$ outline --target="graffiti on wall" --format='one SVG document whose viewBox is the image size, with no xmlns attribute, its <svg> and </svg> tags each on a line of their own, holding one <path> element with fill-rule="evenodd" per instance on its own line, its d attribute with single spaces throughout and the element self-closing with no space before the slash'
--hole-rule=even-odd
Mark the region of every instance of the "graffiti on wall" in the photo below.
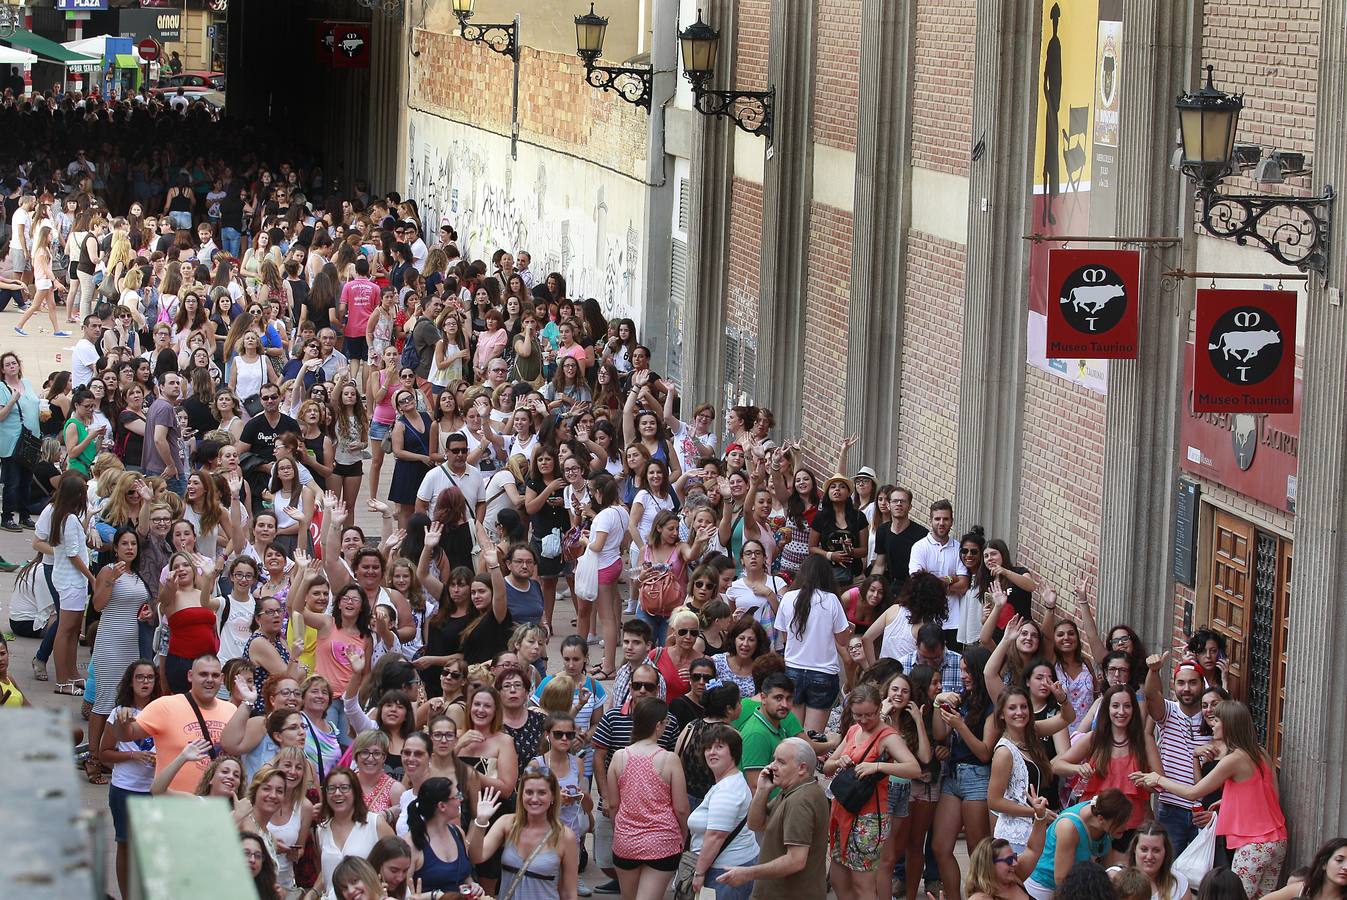
<svg viewBox="0 0 1347 900">
<path fill-rule="evenodd" d="M 408 140 L 407 196 L 416 199 L 428 231 L 450 223 L 459 233 L 459 248 L 463 258 L 488 260 L 495 249 L 528 250 L 533 258 L 532 270 L 539 279 L 554 270 L 565 276 L 570 296 L 598 298 L 608 317 L 631 317 L 640 324 L 641 294 L 640 246 L 645 192 L 637 182 L 576 159 L 535 147 L 521 146 L 519 161 L 510 159 L 507 139 L 500 138 L 501 148 L 494 147 L 497 136 L 413 110 L 410 118 Z"/>
</svg>

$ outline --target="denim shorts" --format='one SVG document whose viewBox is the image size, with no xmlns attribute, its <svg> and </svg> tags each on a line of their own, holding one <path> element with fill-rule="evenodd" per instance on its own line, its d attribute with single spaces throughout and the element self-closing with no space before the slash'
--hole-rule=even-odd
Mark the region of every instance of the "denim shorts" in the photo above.
<svg viewBox="0 0 1347 900">
<path fill-rule="evenodd" d="M 115 843 L 126 843 L 128 839 L 128 816 L 127 801 L 130 796 L 149 796 L 149 792 L 142 792 L 130 791 L 113 785 L 109 787 L 108 800 L 108 805 L 114 828 Z"/>
<path fill-rule="evenodd" d="M 912 784 L 908 781 L 895 781 L 889 778 L 888 789 L 888 810 L 890 816 L 905 817 L 909 814 L 909 806 Z"/>
<path fill-rule="evenodd" d="M 382 423 L 371 421 L 369 428 L 369 435 L 371 440 L 380 441 L 391 433 L 393 423 Z"/>
<path fill-rule="evenodd" d="M 809 709 L 831 710 L 840 695 L 840 680 L 838 675 L 787 666 L 785 671 L 794 684 L 794 693 L 793 702 L 804 706 Z"/>
<path fill-rule="evenodd" d="M 958 763 L 952 766 L 949 774 L 944 777 L 941 787 L 942 794 L 955 796 L 963 801 L 987 801 L 990 770 L 990 765 Z"/>
</svg>

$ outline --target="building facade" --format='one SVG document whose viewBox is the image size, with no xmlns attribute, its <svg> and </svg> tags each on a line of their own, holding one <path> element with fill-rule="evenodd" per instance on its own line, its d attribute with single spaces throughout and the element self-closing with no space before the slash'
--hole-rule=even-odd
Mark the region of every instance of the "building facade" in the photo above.
<svg viewBox="0 0 1347 900">
<path fill-rule="evenodd" d="M 1319 709 L 1343 681 L 1331 653 L 1347 628 L 1335 590 L 1344 572 L 1344 520 L 1347 329 L 1340 296 L 1347 240 L 1332 244 L 1327 277 L 1280 264 L 1261 249 L 1211 237 L 1197 223 L 1191 183 L 1174 168 L 1177 94 L 1198 87 L 1199 70 L 1211 64 L 1218 87 L 1245 95 L 1238 142 L 1307 156 L 1309 173 L 1273 186 L 1233 177 L 1223 189 L 1307 196 L 1347 175 L 1347 141 L 1320 110 L 1319 96 L 1342 103 L 1347 10 L 1326 0 L 712 0 L 643 4 L 608 38 L 624 54 L 649 53 L 656 70 L 652 114 L 584 84 L 582 65 L 564 41 L 522 51 L 517 147 L 510 155 L 510 60 L 458 39 L 452 17 L 415 30 L 407 134 L 407 192 L 466 236 L 468 257 L 486 257 L 497 246 L 530 249 L 537 271 L 563 270 L 576 296 L 594 296 L 637 321 L 661 368 L 682 380 L 688 397 L 771 407 L 783 434 L 802 435 L 811 458 L 825 468 L 845 434 L 861 435 L 851 459 L 914 491 L 918 511 L 940 497 L 956 501 L 956 529 L 981 524 L 1064 596 L 1082 575 L 1095 579 L 1099 624 L 1129 621 L 1152 647 L 1170 646 L 1197 627 L 1211 626 L 1229 638 L 1231 667 L 1300 815 L 1293 828 L 1302 848 L 1347 826 L 1343 728 Z M 1191 413 L 1195 288 L 1212 285 L 1298 292 L 1296 407 L 1287 415 L 1241 416 Z M 1118 247 L 1088 238 L 1143 238 L 1138 360 L 1053 360 L 1044 353 L 1045 267 L 1050 247 Z M 770 141 L 698 112 L 688 83 L 674 77 L 677 29 L 695 21 L 697 8 L 722 33 L 715 87 L 777 92 Z M 566 22 L 581 10 L 548 3 L 523 11 L 525 44 L 538 16 Z M 507 0 L 481 2 L 481 20 L 506 22 L 515 9 Z M 600 14 L 630 5 L 596 3 Z"/>
</svg>

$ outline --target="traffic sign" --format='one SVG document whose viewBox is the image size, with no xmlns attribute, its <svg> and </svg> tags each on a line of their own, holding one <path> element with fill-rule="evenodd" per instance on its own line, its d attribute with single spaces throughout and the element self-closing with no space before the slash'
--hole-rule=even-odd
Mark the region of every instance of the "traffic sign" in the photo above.
<svg viewBox="0 0 1347 900">
<path fill-rule="evenodd" d="M 161 51 L 159 43 L 152 38 L 147 38 L 137 43 L 137 48 L 142 59 L 148 62 L 156 62 L 160 57 Z"/>
<path fill-rule="evenodd" d="M 214 40 L 217 35 L 217 25 L 206 25 L 206 38 L 209 40 Z"/>
</svg>

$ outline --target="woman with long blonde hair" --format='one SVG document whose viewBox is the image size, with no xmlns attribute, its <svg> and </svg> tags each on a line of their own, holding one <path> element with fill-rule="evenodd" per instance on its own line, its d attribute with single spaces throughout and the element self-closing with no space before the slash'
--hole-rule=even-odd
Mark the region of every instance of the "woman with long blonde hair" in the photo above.
<svg viewBox="0 0 1347 900">
<path fill-rule="evenodd" d="M 513 896 L 520 886 L 514 883 L 533 876 L 527 883 L 534 897 L 562 898 L 571 900 L 577 896 L 578 846 L 574 832 L 560 821 L 559 815 L 562 799 L 556 777 L 547 769 L 531 766 L 520 775 L 516 791 L 516 807 L 513 816 L 505 816 L 486 826 L 500 806 L 499 792 L 489 788 L 479 793 L 476 815 L 468 832 L 469 853 L 474 861 L 482 863 L 501 850 L 501 896 Z"/>
<path fill-rule="evenodd" d="M 37 232 L 32 256 L 35 294 L 34 301 L 24 313 L 14 330 L 21 336 L 26 336 L 23 328 L 38 311 L 45 308 L 48 314 L 54 336 L 69 336 L 67 332 L 61 330 L 56 316 L 54 295 L 56 288 L 56 283 L 52 260 L 51 238 L 53 229 L 45 227 Z"/>
</svg>

